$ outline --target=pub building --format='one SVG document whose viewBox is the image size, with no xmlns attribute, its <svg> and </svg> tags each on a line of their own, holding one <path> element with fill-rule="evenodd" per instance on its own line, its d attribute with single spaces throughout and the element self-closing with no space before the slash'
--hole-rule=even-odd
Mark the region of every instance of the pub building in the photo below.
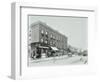
<svg viewBox="0 0 100 82">
<path fill-rule="evenodd" d="M 51 57 L 65 55 L 67 55 L 67 40 L 68 38 L 64 35 L 57 31 L 51 28 L 51 27 L 44 23 L 40 21 L 33 23 L 30 25 L 28 34 L 29 36 L 28 35 L 29 40 L 28 40 L 29 42 L 28 43 L 29 49 L 28 47 L 29 51 L 28 49 L 29 53 L 29 56 L 34 59 L 42 58 Z"/>
</svg>

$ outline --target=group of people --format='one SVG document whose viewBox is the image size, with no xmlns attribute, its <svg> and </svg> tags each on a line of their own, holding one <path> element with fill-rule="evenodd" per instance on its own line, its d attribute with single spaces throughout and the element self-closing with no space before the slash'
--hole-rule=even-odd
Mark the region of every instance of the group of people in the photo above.
<svg viewBox="0 0 100 82">
<path fill-rule="evenodd" d="M 43 58 L 50 57 L 54 56 L 55 52 L 50 50 L 51 49 L 45 49 L 37 48 L 33 48 L 35 49 L 31 50 L 31 58 L 36 59 Z"/>
</svg>

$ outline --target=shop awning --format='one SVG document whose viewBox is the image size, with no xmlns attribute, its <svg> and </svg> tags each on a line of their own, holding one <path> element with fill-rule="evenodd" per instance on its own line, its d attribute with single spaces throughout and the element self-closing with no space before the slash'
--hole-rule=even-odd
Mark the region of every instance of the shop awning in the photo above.
<svg viewBox="0 0 100 82">
<path fill-rule="evenodd" d="M 50 47 L 40 46 L 38 47 L 40 48 L 44 48 L 48 49 Z"/>
<path fill-rule="evenodd" d="M 54 47 L 51 47 L 52 50 L 57 51 L 58 51 L 58 48 Z"/>
</svg>

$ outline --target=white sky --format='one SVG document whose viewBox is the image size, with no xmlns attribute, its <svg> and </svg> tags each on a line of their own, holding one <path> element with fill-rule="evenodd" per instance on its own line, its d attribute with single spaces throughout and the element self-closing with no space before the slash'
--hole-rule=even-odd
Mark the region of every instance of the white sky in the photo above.
<svg viewBox="0 0 100 82">
<path fill-rule="evenodd" d="M 36 15 L 36 17 L 34 14 L 33 16 L 29 16 L 29 24 L 31 24 L 38 21 L 41 21 L 45 23 L 52 28 L 58 31 L 68 37 L 68 44 L 70 44 L 72 46 L 83 49 L 87 49 L 87 41 L 88 43 L 87 38 L 87 33 L 88 31 L 87 30 L 88 18 L 76 17 L 62 17 L 58 16 L 60 17 L 56 16 L 40 16 Z"/>
</svg>

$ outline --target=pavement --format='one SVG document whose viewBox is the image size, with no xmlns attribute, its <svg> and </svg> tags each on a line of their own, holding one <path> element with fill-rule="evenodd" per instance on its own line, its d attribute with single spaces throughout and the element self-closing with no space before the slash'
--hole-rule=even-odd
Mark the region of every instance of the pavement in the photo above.
<svg viewBox="0 0 100 82">
<path fill-rule="evenodd" d="M 49 58 L 48 60 L 48 58 L 35 61 L 36 60 L 29 62 L 29 66 L 38 66 L 51 65 L 75 65 L 73 64 L 77 65 L 76 64 L 78 65 L 83 64 L 87 64 L 87 61 L 88 57 L 86 56 L 82 57 L 84 56 L 74 56 L 70 57 L 66 56 L 68 57 L 62 57 L 58 58 L 60 57 L 56 58 L 57 57 Z"/>
</svg>

